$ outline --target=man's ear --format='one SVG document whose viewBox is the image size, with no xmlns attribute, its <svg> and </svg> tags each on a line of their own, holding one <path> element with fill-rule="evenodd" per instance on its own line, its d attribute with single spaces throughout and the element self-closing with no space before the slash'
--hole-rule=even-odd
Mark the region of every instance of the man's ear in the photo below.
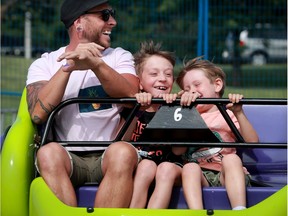
<svg viewBox="0 0 288 216">
<path fill-rule="evenodd" d="M 215 90 L 215 92 L 219 93 L 222 89 L 223 87 L 223 80 L 220 78 L 216 78 L 214 82 Z"/>
<path fill-rule="evenodd" d="M 83 27 L 81 23 L 81 17 L 80 17 L 73 22 L 75 23 L 73 23 L 75 28 L 77 32 L 79 32 L 83 31 Z"/>
<path fill-rule="evenodd" d="M 78 32 L 83 31 L 83 29 L 82 25 L 78 25 L 76 28 L 77 33 Z"/>
</svg>

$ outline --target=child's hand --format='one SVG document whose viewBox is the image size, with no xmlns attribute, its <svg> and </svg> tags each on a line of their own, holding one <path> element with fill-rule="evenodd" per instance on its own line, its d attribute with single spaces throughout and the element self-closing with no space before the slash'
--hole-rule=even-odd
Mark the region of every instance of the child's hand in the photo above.
<svg viewBox="0 0 288 216">
<path fill-rule="evenodd" d="M 193 102 L 201 95 L 197 92 L 183 92 L 183 93 L 181 92 L 182 95 L 181 96 L 180 105 L 183 106 L 190 106 L 192 102 Z"/>
<path fill-rule="evenodd" d="M 152 98 L 152 94 L 144 92 L 139 93 L 135 94 L 135 95 L 137 102 L 141 104 L 141 106 L 150 106 Z"/>
<path fill-rule="evenodd" d="M 171 103 L 176 100 L 177 96 L 177 94 L 175 93 L 171 94 L 173 93 L 169 94 L 163 94 L 159 95 L 160 99 L 161 97 L 167 102 L 165 103 L 169 103 L 167 104 Z"/>
<path fill-rule="evenodd" d="M 228 94 L 229 100 L 232 102 L 228 104 L 227 103 L 226 108 L 230 110 L 234 113 L 236 113 L 242 111 L 242 104 L 237 104 L 243 97 L 243 95 L 241 94 L 232 94 L 230 93 Z"/>
<path fill-rule="evenodd" d="M 141 106 L 149 106 L 151 105 L 152 95 L 151 93 L 142 92 L 140 93 L 135 94 L 135 95 L 137 102 L 141 104 Z M 166 102 L 167 103 L 171 103 L 176 100 L 177 96 L 177 94 L 175 93 L 173 94 L 161 94 L 156 97 L 159 98 L 163 98 Z"/>
</svg>

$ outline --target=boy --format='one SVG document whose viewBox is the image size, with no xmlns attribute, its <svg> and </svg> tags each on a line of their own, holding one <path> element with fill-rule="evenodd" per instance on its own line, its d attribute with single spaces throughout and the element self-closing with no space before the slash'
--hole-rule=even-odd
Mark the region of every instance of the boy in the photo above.
<svg viewBox="0 0 288 216">
<path fill-rule="evenodd" d="M 137 100 L 146 109 L 139 117 L 131 139 L 136 142 L 143 130 L 153 117 L 159 108 L 160 104 L 150 104 L 152 97 L 163 98 L 168 103 L 170 103 L 177 98 L 177 94 L 169 94 L 172 90 L 174 80 L 173 71 L 175 60 L 173 55 L 169 52 L 161 50 L 161 45 L 150 42 L 141 44 L 140 50 L 134 55 L 135 67 L 140 80 L 140 88 L 141 92 L 135 95 Z M 171 161 L 171 146 L 156 145 L 154 146 L 141 146 L 138 152 L 142 159 L 137 168 L 134 180 L 134 187 L 130 208 L 145 208 L 147 200 L 149 188 L 155 177 L 155 187 L 147 206 L 147 208 L 168 208 L 173 186 L 174 184 L 181 184 L 181 167 L 170 161 Z"/>
<path fill-rule="evenodd" d="M 201 148 L 195 151 L 188 148 L 183 157 L 189 162 L 185 164 L 182 171 L 182 183 L 186 200 L 189 208 L 194 209 L 203 209 L 202 196 L 202 187 L 215 186 L 225 186 L 228 194 L 231 205 L 234 210 L 246 209 L 246 190 L 245 186 L 249 181 L 249 174 L 242 164 L 241 160 L 236 153 L 236 148 Z M 181 105 L 188 106 L 198 98 L 221 98 L 224 93 L 226 76 L 222 69 L 210 62 L 200 58 L 196 58 L 187 62 L 184 67 L 180 72 L 176 82 L 184 92 L 181 98 Z M 206 123 L 210 130 L 214 132 L 223 142 L 234 142 L 235 138 L 232 132 L 216 106 L 212 104 L 199 104 L 196 108 Z M 229 98 L 232 103 L 227 104 L 227 111 L 229 115 L 246 142 L 258 142 L 258 135 L 246 117 L 241 104 L 237 104 L 244 96 L 240 94 L 229 94 Z M 183 152 L 187 149 L 182 148 Z M 205 156 L 202 154 L 205 150 Z"/>
</svg>

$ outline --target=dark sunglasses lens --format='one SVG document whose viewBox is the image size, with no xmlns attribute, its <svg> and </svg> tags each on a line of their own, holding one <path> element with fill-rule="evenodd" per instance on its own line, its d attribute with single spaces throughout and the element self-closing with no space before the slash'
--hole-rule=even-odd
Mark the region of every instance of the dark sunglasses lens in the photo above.
<svg viewBox="0 0 288 216">
<path fill-rule="evenodd" d="M 114 19 L 116 15 L 116 12 L 113 8 L 113 10 L 110 10 L 110 14 Z"/>
<path fill-rule="evenodd" d="M 110 10 L 106 9 L 108 10 L 103 10 L 102 13 L 102 17 L 103 21 L 107 22 L 109 20 L 110 14 L 114 19 L 115 17 L 115 10 Z"/>
</svg>

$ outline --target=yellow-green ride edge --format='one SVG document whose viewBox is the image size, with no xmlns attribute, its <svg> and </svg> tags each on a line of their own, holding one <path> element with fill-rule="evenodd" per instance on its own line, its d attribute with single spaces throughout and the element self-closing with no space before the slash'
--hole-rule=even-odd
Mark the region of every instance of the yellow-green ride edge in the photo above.
<svg viewBox="0 0 288 216">
<path fill-rule="evenodd" d="M 26 100 L 26 90 L 24 90 L 22 96 L 16 121 L 9 130 L 4 142 L 1 154 L 1 215 L 6 216 L 52 216 L 62 215 L 76 216 L 90 215 L 105 216 L 109 215 L 118 216 L 169 216 L 186 216 L 190 215 L 201 216 L 207 215 L 207 210 L 171 209 L 162 209 L 158 210 L 146 209 L 105 208 L 94 208 L 87 210 L 87 208 L 71 207 L 64 204 L 55 196 L 47 186 L 41 177 L 34 178 L 35 173 L 34 166 L 34 155 L 35 149 L 33 140 L 36 129 L 31 120 L 28 112 Z M 287 216 L 287 185 L 280 190 L 256 205 L 245 210 L 238 211 L 226 210 L 214 210 L 213 215 L 230 216 L 236 216 L 240 215 L 255 216 L 255 215 L 268 216 L 274 215 L 281 216 Z"/>
</svg>

